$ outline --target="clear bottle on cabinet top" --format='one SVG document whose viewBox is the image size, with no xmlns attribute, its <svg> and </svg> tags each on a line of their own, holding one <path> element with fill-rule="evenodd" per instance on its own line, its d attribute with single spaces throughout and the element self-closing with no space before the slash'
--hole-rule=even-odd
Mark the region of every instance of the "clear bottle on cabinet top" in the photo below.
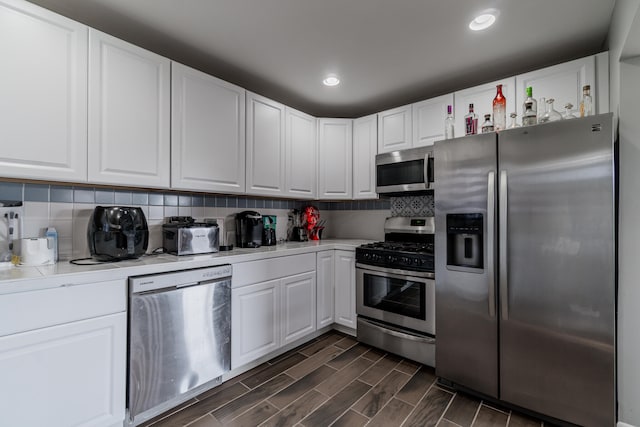
<svg viewBox="0 0 640 427">
<path fill-rule="evenodd" d="M 588 116 L 593 115 L 592 106 L 592 99 L 590 95 L 590 85 L 584 85 L 583 88 L 583 97 L 580 104 L 580 117 L 584 117 Z"/>
<path fill-rule="evenodd" d="M 565 109 L 565 112 L 563 116 L 563 119 L 572 119 L 577 118 L 572 112 L 573 104 L 569 103 L 568 103 L 564 105 Z"/>
<path fill-rule="evenodd" d="M 540 117 L 539 122 L 542 123 L 555 121 L 562 120 L 562 115 L 557 111 L 553 107 L 554 100 L 555 99 L 551 98 L 546 101 L 546 110 L 544 114 Z"/>
<path fill-rule="evenodd" d="M 454 118 L 452 114 L 452 106 L 448 104 L 447 109 L 447 115 L 445 119 L 445 139 L 450 139 L 454 138 Z"/>
<path fill-rule="evenodd" d="M 541 119 L 544 114 L 546 111 L 546 98 L 542 96 L 539 100 L 538 105 L 540 105 L 540 107 L 537 112 L 537 119 L 538 123 L 542 123 Z"/>
<path fill-rule="evenodd" d="M 508 129 L 511 129 L 520 127 L 520 124 L 519 126 L 516 120 L 517 116 L 518 115 L 514 112 L 513 111 L 510 115 L 511 121 L 508 127 Z"/>
<path fill-rule="evenodd" d="M 493 111 L 494 127 L 497 132 L 506 128 L 506 99 L 503 95 L 502 90 L 502 83 L 496 86 L 497 92 L 494 98 L 492 103 Z"/>
<path fill-rule="evenodd" d="M 482 133 L 486 133 L 493 132 L 494 130 L 494 125 L 492 121 L 491 120 L 491 114 L 485 114 L 484 117 L 485 120 L 482 125 Z"/>
<path fill-rule="evenodd" d="M 469 113 L 464 117 L 465 123 L 465 135 L 472 135 L 477 134 L 477 129 L 478 121 L 477 116 L 474 112 L 474 104 L 470 102 L 469 107 Z"/>
<path fill-rule="evenodd" d="M 523 111 L 527 110 L 526 109 L 526 103 L 529 102 L 531 103 L 531 108 L 530 108 L 536 116 L 537 119 L 537 102 L 534 97 L 533 99 L 532 92 L 532 87 L 530 86 L 526 88 L 526 96 L 527 96 L 523 104 Z"/>
</svg>

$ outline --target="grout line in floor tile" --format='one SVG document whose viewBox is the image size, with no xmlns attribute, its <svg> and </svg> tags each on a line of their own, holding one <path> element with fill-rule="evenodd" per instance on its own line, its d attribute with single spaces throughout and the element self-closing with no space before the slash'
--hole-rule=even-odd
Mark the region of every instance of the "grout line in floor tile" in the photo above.
<svg viewBox="0 0 640 427">
<path fill-rule="evenodd" d="M 480 411 L 480 409 L 482 406 L 482 401 L 481 401 L 477 408 L 471 423 L 470 425 L 473 426 L 477 418 Z"/>
<path fill-rule="evenodd" d="M 454 393 L 453 393 L 447 405 L 436 423 L 436 427 L 444 417 L 447 411 L 452 404 L 455 398 L 456 394 Z"/>
<path fill-rule="evenodd" d="M 269 395 L 264 399 L 257 402 L 253 405 L 248 408 L 244 411 L 231 419 L 222 424 L 227 424 L 238 418 L 251 410 L 265 402 L 276 394 L 283 390 L 283 389 L 296 382 L 297 380 L 290 376 L 285 373 L 281 373 L 276 376 L 283 375 L 288 377 L 293 380 L 293 382 L 282 386 L 282 387 L 270 395 Z M 251 391 L 256 389 L 252 389 Z M 238 398 L 234 399 L 235 400 Z"/>
</svg>

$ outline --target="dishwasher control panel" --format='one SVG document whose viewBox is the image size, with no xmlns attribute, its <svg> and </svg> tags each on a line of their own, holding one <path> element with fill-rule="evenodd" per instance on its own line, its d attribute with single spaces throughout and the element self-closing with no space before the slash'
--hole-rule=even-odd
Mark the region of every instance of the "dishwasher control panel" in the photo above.
<svg viewBox="0 0 640 427">
<path fill-rule="evenodd" d="M 167 288 L 178 288 L 196 285 L 207 282 L 222 280 L 226 278 L 230 278 L 232 274 L 232 266 L 228 264 L 217 266 L 192 269 L 155 274 L 136 276 L 129 278 L 130 294 L 160 290 Z"/>
</svg>

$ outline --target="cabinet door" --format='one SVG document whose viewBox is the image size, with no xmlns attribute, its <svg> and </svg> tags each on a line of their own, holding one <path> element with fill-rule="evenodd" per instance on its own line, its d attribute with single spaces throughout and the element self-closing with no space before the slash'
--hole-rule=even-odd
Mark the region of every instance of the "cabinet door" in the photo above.
<svg viewBox="0 0 640 427">
<path fill-rule="evenodd" d="M 408 105 L 378 113 L 378 153 L 384 153 L 404 149 L 411 148 L 412 144 L 412 105 Z"/>
<path fill-rule="evenodd" d="M 317 186 L 316 157 L 317 137 L 316 126 L 317 118 L 287 107 L 286 112 L 286 142 L 285 146 L 286 160 L 285 172 L 286 176 L 285 185 L 287 195 L 300 198 L 311 199 L 316 197 Z"/>
<path fill-rule="evenodd" d="M 377 198 L 375 178 L 375 157 L 377 153 L 377 115 L 373 114 L 353 121 L 353 199 L 372 199 Z"/>
<path fill-rule="evenodd" d="M 231 368 L 234 369 L 252 361 L 275 350 L 280 347 L 279 285 L 280 279 L 232 289 L 232 345 Z"/>
<path fill-rule="evenodd" d="M 356 325 L 355 273 L 355 253 L 350 251 L 335 250 L 335 278 L 334 282 L 335 292 L 335 323 L 355 329 Z"/>
<path fill-rule="evenodd" d="M 597 96 L 595 72 L 595 55 L 584 58 L 575 60 L 516 76 L 517 98 L 516 108 L 520 123 L 523 111 L 523 104 L 526 97 L 526 87 L 532 86 L 533 96 L 538 101 L 542 97 L 555 99 L 554 109 L 563 113 L 565 104 L 569 103 L 573 105 L 572 112 L 579 117 L 579 105 L 582 98 L 582 89 L 584 85 L 591 84 L 591 95 L 593 99 L 593 108 L 597 109 Z M 538 114 L 545 111 L 545 106 L 538 103 Z"/>
<path fill-rule="evenodd" d="M 280 292 L 281 296 L 281 345 L 288 344 L 316 331 L 316 277 L 314 272 L 310 272 L 299 275 L 289 277 L 282 279 Z"/>
<path fill-rule="evenodd" d="M 465 136 L 465 129 L 464 116 L 468 114 L 468 110 L 469 104 L 474 103 L 474 110 L 478 118 L 478 133 L 480 133 L 481 124 L 484 120 L 484 114 L 491 114 L 493 119 L 493 110 L 492 103 L 497 91 L 496 87 L 499 83 L 503 85 L 502 91 L 507 103 L 507 109 L 506 114 L 508 118 L 510 113 L 516 111 L 515 77 L 505 79 L 462 90 L 454 93 L 455 103 L 455 133 L 456 137 Z"/>
<path fill-rule="evenodd" d="M 0 154 L 0 173 L 5 177 L 87 182 L 87 27 L 25 1 L 1 0 L 0 5 L 0 57 L 2 61 L 0 68 L 0 139 L 4 148 Z"/>
<path fill-rule="evenodd" d="M 323 118 L 318 120 L 319 132 L 318 150 L 319 166 L 319 198 L 330 199 L 352 199 L 352 119 L 333 119 Z"/>
<path fill-rule="evenodd" d="M 334 318 L 334 280 L 335 276 L 334 263 L 334 250 L 317 252 L 316 266 L 317 282 L 316 287 L 317 291 L 316 295 L 317 301 L 317 329 L 333 324 Z"/>
<path fill-rule="evenodd" d="M 172 100 L 171 187 L 176 189 L 191 190 L 199 190 L 229 193 L 245 193 L 245 90 L 239 87 L 178 63 L 172 61 Z"/>
<path fill-rule="evenodd" d="M 285 106 L 256 94 L 247 92 L 247 127 L 246 166 L 247 170 L 246 177 L 246 192 L 250 194 L 276 196 L 285 194 Z"/>
<path fill-rule="evenodd" d="M 170 177 L 170 60 L 156 54 L 95 30 L 91 28 L 89 52 L 89 146 L 88 151 L 89 181 L 93 183 L 116 184 L 169 188 Z"/>
<path fill-rule="evenodd" d="M 433 145 L 435 141 L 445 139 L 444 130 L 444 125 L 447 114 L 447 105 L 454 107 L 453 94 L 448 94 L 413 104 L 413 147 L 429 146 Z"/>
<path fill-rule="evenodd" d="M 17 334 L 0 337 L 0 376 L 4 392 L 0 404 L 0 410 L 3 426 L 105 426 L 122 425 L 125 414 L 126 313 L 110 315 Z"/>
</svg>

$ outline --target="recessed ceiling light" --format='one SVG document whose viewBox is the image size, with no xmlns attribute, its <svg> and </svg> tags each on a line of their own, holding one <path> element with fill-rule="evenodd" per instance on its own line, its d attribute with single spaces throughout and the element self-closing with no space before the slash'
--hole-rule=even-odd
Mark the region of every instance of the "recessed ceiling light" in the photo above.
<svg viewBox="0 0 640 427">
<path fill-rule="evenodd" d="M 323 84 L 327 86 L 335 86 L 339 84 L 340 82 L 339 78 L 335 75 L 334 74 L 330 74 L 323 80 Z"/>
<path fill-rule="evenodd" d="M 477 16 L 470 22 L 469 27 L 471 30 L 478 31 L 483 30 L 488 28 L 495 23 L 496 19 L 498 15 L 498 10 L 488 10 L 483 12 Z"/>
</svg>

